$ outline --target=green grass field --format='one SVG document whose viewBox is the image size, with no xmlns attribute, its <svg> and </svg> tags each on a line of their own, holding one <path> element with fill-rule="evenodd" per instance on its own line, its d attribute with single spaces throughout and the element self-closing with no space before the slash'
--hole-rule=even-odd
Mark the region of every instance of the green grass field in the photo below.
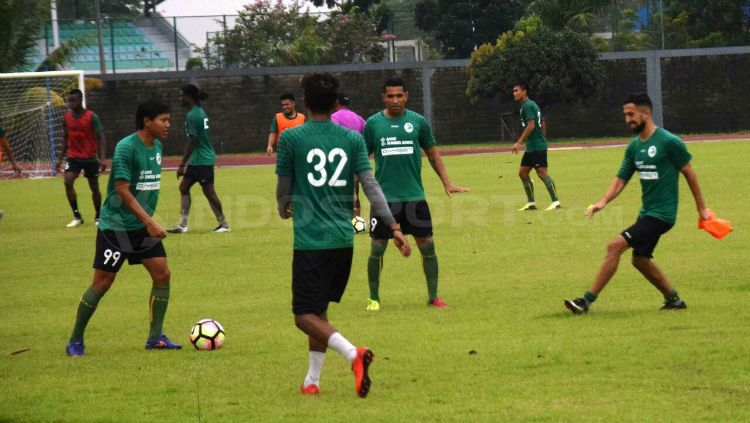
<svg viewBox="0 0 750 423">
<path fill-rule="evenodd" d="M 267 421 L 384 422 L 445 421 L 475 422 L 524 421 L 750 421 L 750 243 L 748 239 L 750 187 L 741 172 L 750 160 L 750 142 L 689 144 L 706 201 L 720 216 L 731 220 L 736 231 L 721 242 L 697 230 L 693 199 L 683 180 L 678 224 L 661 240 L 654 257 L 689 305 L 684 312 L 659 312 L 662 296 L 623 258 L 619 271 L 587 316 L 569 315 L 562 299 L 580 296 L 591 283 L 609 239 L 635 220 L 641 194 L 636 178 L 619 198 L 591 221 L 582 217 L 586 206 L 601 197 L 619 166 L 623 148 L 550 151 L 551 175 L 555 178 L 564 208 L 555 212 L 516 213 L 526 198 L 516 175 L 519 158 L 506 154 L 446 157 L 450 178 L 473 191 L 447 199 L 428 164 L 422 171 L 433 215 L 440 268 L 440 289 L 449 309 L 428 309 L 419 254 L 403 260 L 391 246 L 386 254 L 380 313 L 366 312 L 368 236 L 356 236 L 353 270 L 343 303 L 330 306 L 331 321 L 354 343 L 371 347 L 377 356 L 371 370 L 374 385 L 367 400 L 357 399 L 347 362 L 333 352 L 327 355 L 319 397 L 304 397 L 297 392 L 307 369 L 306 338 L 294 326 L 290 308 L 292 225 L 277 218 L 274 206 L 275 177 L 271 166 L 217 170 L 217 188 L 233 230 L 227 234 L 211 234 L 215 220 L 196 186 L 189 233 L 165 239 L 172 275 L 172 293 L 164 331 L 184 344 L 194 321 L 209 316 L 222 322 L 228 335 L 224 349 L 208 353 L 187 348 L 177 352 L 145 351 L 150 281 L 142 266 L 125 266 L 94 316 L 86 334 L 87 356 L 72 360 L 64 354 L 79 299 L 91 280 L 95 232 L 88 188 L 82 179 L 76 185 L 86 225 L 71 230 L 64 227 L 71 218 L 61 179 L 0 181 L 0 207 L 6 214 L 0 224 L 0 278 L 4 305 L 0 309 L 0 422 L 130 422 Z M 157 218 L 164 226 L 178 221 L 179 196 L 174 172 L 165 172 Z M 541 184 L 537 184 L 538 202 L 545 207 L 550 199 Z"/>
</svg>

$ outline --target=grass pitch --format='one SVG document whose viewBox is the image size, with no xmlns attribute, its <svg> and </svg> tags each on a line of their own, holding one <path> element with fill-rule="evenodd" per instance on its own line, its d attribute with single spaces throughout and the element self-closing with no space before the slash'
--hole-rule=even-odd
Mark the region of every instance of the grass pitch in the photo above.
<svg viewBox="0 0 750 423">
<path fill-rule="evenodd" d="M 419 254 L 403 260 L 391 245 L 386 254 L 379 313 L 366 312 L 368 236 L 357 235 L 352 275 L 343 302 L 328 310 L 333 324 L 354 343 L 371 347 L 377 356 L 371 370 L 373 388 L 367 400 L 357 399 L 347 362 L 331 351 L 327 356 L 319 398 L 304 397 L 297 392 L 307 369 L 306 337 L 293 326 L 290 289 L 292 225 L 277 218 L 274 203 L 275 177 L 271 166 L 217 170 L 217 188 L 233 232 L 213 235 L 214 220 L 198 186 L 194 188 L 190 232 L 165 239 L 172 276 L 172 293 L 164 331 L 186 346 L 183 351 L 157 352 L 143 350 L 148 327 L 149 278 L 142 266 L 125 266 L 94 316 L 86 333 L 87 356 L 70 360 L 64 352 L 80 297 L 91 281 L 95 234 L 88 187 L 82 179 L 75 184 L 86 225 L 71 230 L 64 227 L 70 218 L 61 179 L 0 181 L 0 207 L 6 214 L 0 224 L 0 280 L 4 302 L 0 312 L 0 422 L 18 422 L 267 421 L 386 422 L 441 421 L 750 421 L 750 312 L 750 243 L 748 239 L 750 189 L 740 171 L 750 162 L 750 142 L 689 144 L 707 204 L 734 224 L 735 232 L 720 242 L 697 230 L 693 198 L 682 180 L 678 224 L 661 240 L 654 257 L 687 302 L 687 311 L 658 312 L 662 298 L 623 257 L 619 271 L 587 316 L 572 316 L 564 309 L 562 299 L 580 296 L 589 286 L 601 262 L 607 241 L 635 220 L 640 200 L 639 182 L 634 178 L 624 193 L 591 221 L 582 217 L 586 206 L 602 196 L 620 164 L 623 148 L 550 151 L 550 172 L 557 184 L 564 209 L 553 212 L 515 212 L 526 200 L 516 174 L 519 158 L 506 154 L 445 157 L 451 179 L 473 191 L 448 199 L 426 162 L 422 173 L 434 218 L 436 246 L 440 263 L 440 294 L 451 307 L 443 310 L 428 309 Z M 225 348 L 211 353 L 194 351 L 186 338 L 193 323 L 204 316 L 218 319 L 228 332 Z M 178 220 L 179 196 L 174 172 L 164 172 L 157 219 L 166 226 Z M 542 184 L 537 184 L 537 202 L 545 208 L 549 198 Z"/>
</svg>

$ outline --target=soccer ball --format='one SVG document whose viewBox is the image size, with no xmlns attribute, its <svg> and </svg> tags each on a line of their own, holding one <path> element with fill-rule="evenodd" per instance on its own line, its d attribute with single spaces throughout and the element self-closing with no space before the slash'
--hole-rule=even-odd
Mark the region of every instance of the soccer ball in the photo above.
<svg viewBox="0 0 750 423">
<path fill-rule="evenodd" d="M 366 222 L 362 217 L 358 216 L 357 216 L 352 219 L 352 223 L 353 231 L 355 234 L 359 234 L 364 232 L 366 229 Z"/>
<path fill-rule="evenodd" d="M 221 324 L 213 319 L 202 319 L 195 324 L 192 329 L 190 335 L 190 340 L 196 349 L 201 350 L 213 350 L 221 348 L 225 339 L 225 333 Z"/>
</svg>

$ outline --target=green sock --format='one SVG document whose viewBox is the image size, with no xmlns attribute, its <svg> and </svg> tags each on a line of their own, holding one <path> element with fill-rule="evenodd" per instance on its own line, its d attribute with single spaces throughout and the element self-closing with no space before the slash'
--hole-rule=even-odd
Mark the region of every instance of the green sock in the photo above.
<svg viewBox="0 0 750 423">
<path fill-rule="evenodd" d="M 418 247 L 422 255 L 423 270 L 426 278 L 429 300 L 430 302 L 437 298 L 438 282 L 438 262 L 435 250 L 434 240 Z"/>
<path fill-rule="evenodd" d="M 553 202 L 558 200 L 556 189 L 553 179 L 549 176 L 545 176 L 543 180 Z"/>
<path fill-rule="evenodd" d="M 534 202 L 534 190 L 533 183 L 530 177 L 526 176 L 528 177 L 522 178 L 522 182 L 524 187 L 525 192 L 527 196 L 527 200 L 530 204 Z"/>
<path fill-rule="evenodd" d="M 377 301 L 380 301 L 379 294 L 379 288 L 380 276 L 383 266 L 383 256 L 387 248 L 387 244 L 381 244 L 374 241 L 371 244 L 371 251 L 368 260 L 368 265 L 367 269 L 368 273 L 368 281 L 370 293 L 370 299 Z"/>
<path fill-rule="evenodd" d="M 587 290 L 583 296 L 583 297 L 588 303 L 592 303 L 596 300 L 598 296 L 588 291 Z"/>
<path fill-rule="evenodd" d="M 162 287 L 154 285 L 152 289 L 149 303 L 150 307 L 150 325 L 149 338 L 154 338 L 162 334 L 162 330 L 169 299 L 169 292 L 170 290 L 169 285 Z"/>
<path fill-rule="evenodd" d="M 77 311 L 74 329 L 70 339 L 71 342 L 83 342 L 83 338 L 84 332 L 89 321 L 96 309 L 99 301 L 103 296 L 104 294 L 97 293 L 92 287 L 89 287 L 81 299 Z"/>
</svg>

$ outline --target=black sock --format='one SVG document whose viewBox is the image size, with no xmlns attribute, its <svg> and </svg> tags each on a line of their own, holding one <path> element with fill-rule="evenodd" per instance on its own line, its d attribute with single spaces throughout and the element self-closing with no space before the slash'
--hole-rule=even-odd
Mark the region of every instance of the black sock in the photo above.
<svg viewBox="0 0 750 423">
<path fill-rule="evenodd" d="M 74 216 L 74 218 L 79 219 L 83 218 L 82 217 L 79 211 L 77 203 L 77 200 L 74 200 L 70 201 L 70 206 L 73 212 Z"/>
</svg>

